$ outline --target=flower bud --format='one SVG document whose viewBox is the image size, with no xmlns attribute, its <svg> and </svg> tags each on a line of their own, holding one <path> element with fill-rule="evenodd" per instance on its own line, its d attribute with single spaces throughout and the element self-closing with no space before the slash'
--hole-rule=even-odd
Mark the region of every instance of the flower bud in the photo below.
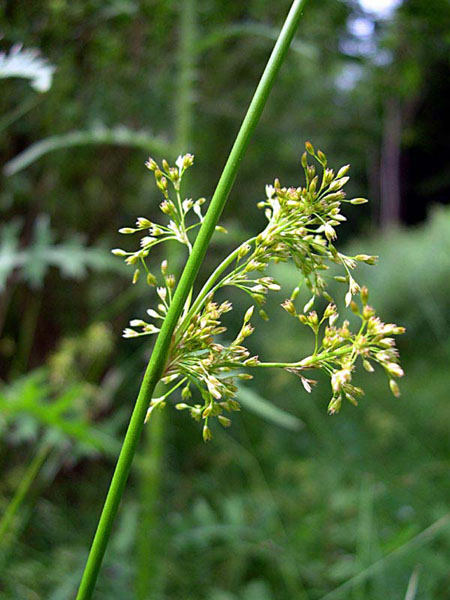
<svg viewBox="0 0 450 600">
<path fill-rule="evenodd" d="M 286 299 L 281 305 L 283 309 L 291 315 L 296 317 L 296 311 L 294 303 L 290 299 Z"/>
<path fill-rule="evenodd" d="M 375 265 L 377 261 L 378 257 L 379 256 L 373 256 L 364 254 L 360 254 L 355 256 L 355 259 L 359 261 L 364 262 L 367 264 L 371 265 Z"/>
<path fill-rule="evenodd" d="M 138 263 L 139 257 L 136 253 L 129 256 L 125 259 L 126 264 L 128 265 L 132 265 L 136 264 L 137 261 Z"/>
<path fill-rule="evenodd" d="M 148 272 L 146 280 L 148 285 L 153 287 L 157 284 L 157 280 L 155 276 L 152 273 Z"/>
<path fill-rule="evenodd" d="M 190 399 L 192 395 L 190 389 L 189 385 L 185 385 L 187 386 L 183 387 L 181 394 L 183 400 L 185 400 Z"/>
<path fill-rule="evenodd" d="M 393 395 L 397 398 L 401 396 L 399 387 L 397 383 L 394 379 L 390 379 L 389 382 L 390 389 Z"/>
<path fill-rule="evenodd" d="M 403 377 L 404 373 L 403 368 L 402 370 L 401 366 L 396 363 L 387 363 L 385 366 L 387 371 L 392 375 L 396 377 Z"/>
<path fill-rule="evenodd" d="M 342 400 L 340 395 L 339 397 L 333 397 L 330 402 L 327 410 L 329 415 L 331 415 L 335 414 L 339 412 L 342 404 Z"/>
<path fill-rule="evenodd" d="M 208 417 L 211 414 L 212 410 L 212 405 L 208 405 L 203 411 L 202 415 L 204 419 Z"/>
<path fill-rule="evenodd" d="M 348 181 L 350 177 L 341 177 L 343 178 L 336 179 L 330 184 L 329 189 L 331 191 L 337 191 L 341 189 Z"/>
<path fill-rule="evenodd" d="M 156 162 L 150 157 L 149 158 L 146 162 L 145 165 L 148 169 L 152 171 L 156 171 L 158 168 L 158 166 Z"/>
<path fill-rule="evenodd" d="M 317 157 L 320 163 L 325 167 L 327 163 L 326 155 L 320 150 L 318 150 L 317 153 Z"/>
<path fill-rule="evenodd" d="M 336 176 L 337 178 L 338 179 L 339 179 L 345 176 L 347 173 L 350 167 L 350 164 L 348 164 L 340 168 Z"/>
<path fill-rule="evenodd" d="M 253 356 L 244 361 L 243 365 L 246 366 L 256 366 L 258 365 L 260 361 L 259 362 L 258 356 Z"/>
<path fill-rule="evenodd" d="M 329 241 L 336 239 L 337 235 L 335 229 L 328 223 L 327 222 L 324 226 L 324 229 L 325 235 Z"/>
<path fill-rule="evenodd" d="M 237 377 L 241 380 L 252 380 L 253 378 L 254 377 L 250 374 L 246 373 L 239 373 Z"/>
<path fill-rule="evenodd" d="M 113 249 L 112 248 L 111 252 L 113 255 L 121 257 L 127 256 L 127 252 L 124 251 L 124 250 L 117 248 Z"/>
<path fill-rule="evenodd" d="M 175 286 L 175 277 L 172 273 L 171 275 L 168 275 L 165 280 L 168 288 L 173 289 Z"/>
<path fill-rule="evenodd" d="M 303 168 L 307 168 L 308 164 L 307 159 L 307 154 L 308 153 L 304 152 L 301 158 L 301 163 Z"/>
<path fill-rule="evenodd" d="M 204 442 L 206 442 L 212 440 L 213 436 L 211 431 L 209 427 L 205 424 L 203 428 L 203 438 Z"/>
<path fill-rule="evenodd" d="M 157 186 L 161 191 L 166 192 L 168 188 L 167 179 L 167 178 L 163 176 L 162 178 L 157 181 Z"/>
<path fill-rule="evenodd" d="M 239 249 L 238 256 L 238 260 L 240 260 L 246 255 L 247 255 L 251 248 L 249 244 L 243 244 Z"/>
<path fill-rule="evenodd" d="M 253 314 L 254 310 L 254 306 L 252 306 L 248 308 L 244 316 L 244 323 L 246 323 L 249 321 Z"/>
<path fill-rule="evenodd" d="M 316 311 L 313 311 L 309 313 L 308 317 L 307 317 L 309 322 L 314 326 L 318 325 L 319 319 L 318 321 L 318 316 Z"/>
<path fill-rule="evenodd" d="M 336 313 L 336 305 L 331 303 L 329 304 L 328 304 L 324 312 L 324 318 L 328 318 Z"/>
<path fill-rule="evenodd" d="M 231 420 L 228 418 L 222 415 L 220 415 L 219 414 L 218 419 L 222 426 L 227 427 L 229 427 L 231 424 Z"/>
<path fill-rule="evenodd" d="M 309 312 L 313 305 L 315 300 L 315 296 L 312 296 L 310 300 L 305 304 L 303 308 L 303 312 L 305 313 Z"/>
<path fill-rule="evenodd" d="M 306 150 L 309 154 L 314 155 L 314 148 L 310 141 L 306 141 L 308 142 L 305 142 L 305 146 Z"/>
<path fill-rule="evenodd" d="M 334 280 L 338 282 L 345 283 L 349 282 L 348 281 L 348 276 L 334 276 Z"/>
<path fill-rule="evenodd" d="M 367 320 L 372 317 L 376 315 L 375 310 L 372 306 L 366 305 L 363 309 L 362 315 L 365 320 Z"/>
<path fill-rule="evenodd" d="M 361 300 L 364 306 L 365 304 L 366 306 L 368 299 L 369 295 L 369 291 L 367 287 L 368 286 L 362 286 L 360 293 Z"/>
</svg>

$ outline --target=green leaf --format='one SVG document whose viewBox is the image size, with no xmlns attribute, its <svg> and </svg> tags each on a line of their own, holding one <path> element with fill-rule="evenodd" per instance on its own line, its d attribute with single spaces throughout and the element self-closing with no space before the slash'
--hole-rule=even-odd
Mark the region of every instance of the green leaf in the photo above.
<svg viewBox="0 0 450 600">
<path fill-rule="evenodd" d="M 163 155 L 171 155 L 173 151 L 171 144 L 166 140 L 144 131 L 135 131 L 123 126 L 112 128 L 107 128 L 101 125 L 97 125 L 91 129 L 83 131 L 75 131 L 64 134 L 49 137 L 34 144 L 22 152 L 4 166 L 4 174 L 8 176 L 13 175 L 27 167 L 48 153 L 58 150 L 81 146 L 108 144 L 138 148 L 148 152 Z"/>
<path fill-rule="evenodd" d="M 248 23 L 231 25 L 223 27 L 202 38 L 197 45 L 197 51 L 203 52 L 204 51 L 226 41 L 231 38 L 238 37 L 247 37 L 256 36 L 271 41 L 276 41 L 279 31 L 275 28 L 255 22 L 246 22 Z M 297 39 L 291 42 L 290 50 L 297 54 L 304 59 L 310 59 L 315 58 L 317 52 L 313 45 Z"/>
<path fill-rule="evenodd" d="M 81 451 L 101 451 L 116 455 L 118 445 L 114 438 L 92 425 L 80 407 L 79 398 L 83 397 L 84 391 L 83 386 L 76 383 L 53 398 L 47 378 L 47 373 L 43 368 L 32 372 L 18 379 L 12 385 L 3 385 L 0 389 L 0 410 L 5 428 L 14 425 L 14 437 L 18 442 L 36 438 L 39 433 L 40 428 L 44 427 L 47 433 L 47 439 L 52 445 L 65 444 L 69 437 L 79 446 Z"/>
<path fill-rule="evenodd" d="M 8 278 L 16 267 L 21 269 L 20 277 L 34 288 L 41 286 L 49 268 L 54 267 L 58 268 L 65 277 L 79 279 L 85 276 L 88 268 L 96 270 L 104 270 L 108 269 L 122 271 L 126 268 L 111 256 L 109 250 L 96 247 L 89 247 L 85 246 L 81 237 L 74 236 L 60 243 L 55 243 L 55 237 L 50 227 L 50 221 L 48 215 L 41 215 L 36 219 L 33 232 L 32 240 L 26 248 L 19 249 L 20 227 L 20 221 L 15 221 L 0 228 L 0 292 L 5 286 Z"/>
</svg>

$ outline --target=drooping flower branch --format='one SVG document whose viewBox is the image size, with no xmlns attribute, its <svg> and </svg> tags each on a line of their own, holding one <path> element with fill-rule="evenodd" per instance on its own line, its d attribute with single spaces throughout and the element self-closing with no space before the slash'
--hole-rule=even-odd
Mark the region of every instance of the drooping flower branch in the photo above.
<svg viewBox="0 0 450 600">
<path fill-rule="evenodd" d="M 359 261 L 374 265 L 377 257 L 364 254 L 347 256 L 336 249 L 337 228 L 347 219 L 341 212 L 342 203 L 362 204 L 368 201 L 362 198 L 347 199 L 343 189 L 348 180 L 349 164 L 336 172 L 328 168 L 325 154 L 307 142 L 301 161 L 305 176 L 305 187 L 282 187 L 278 180 L 266 187 L 266 198 L 257 205 L 266 212 L 267 224 L 261 233 L 247 240 L 227 256 L 211 275 L 195 299 L 189 295 L 174 332 L 172 345 L 162 379 L 170 387 L 163 397 L 152 399 L 146 418 L 157 408 L 163 408 L 172 394 L 181 387 L 181 401 L 175 405 L 178 410 L 188 410 L 193 418 L 203 423 L 203 438 L 211 440 L 210 420 L 216 417 L 223 426 L 231 424 L 227 414 L 239 409 L 236 379 L 251 379 L 250 368 L 282 368 L 299 376 L 307 392 L 314 382 L 304 373 L 315 368 L 330 375 L 332 396 L 328 409 L 331 414 L 338 412 L 344 398 L 355 404 L 364 391 L 352 383 L 353 373 L 359 360 L 369 373 L 377 363 L 386 371 L 392 393 L 399 395 L 397 379 L 403 375 L 393 337 L 404 332 L 404 328 L 382 322 L 368 303 L 368 290 L 357 283 L 352 273 Z M 134 284 L 143 270 L 150 286 L 156 286 L 159 303 L 147 312 L 153 323 L 140 319 L 133 319 L 123 333 L 126 338 L 159 332 L 158 322 L 164 319 L 171 303 L 175 279 L 164 259 L 158 276 L 148 268 L 147 261 L 153 247 L 168 240 L 175 240 L 185 246 L 188 254 L 192 251 L 191 234 L 203 221 L 202 209 L 205 199 L 192 200 L 181 196 L 181 182 L 186 170 L 194 163 L 194 157 L 188 154 L 178 158 L 174 167 L 163 161 L 161 169 L 152 158 L 147 163 L 164 198 L 159 208 L 169 219 L 168 224 L 157 224 L 144 217 L 137 218 L 136 227 L 125 227 L 119 231 L 125 234 L 144 233 L 137 251 L 113 250 L 114 254 L 125 258 L 125 262 L 135 268 L 133 279 Z M 265 273 L 269 264 L 290 261 L 299 269 L 300 283 L 281 306 L 292 316 L 311 329 L 315 337 L 315 348 L 312 355 L 291 363 L 262 361 L 245 347 L 245 339 L 254 331 L 250 321 L 256 306 L 262 319 L 269 318 L 263 308 L 268 293 L 280 290 L 280 285 Z M 227 286 L 232 286 L 249 295 L 252 305 L 245 313 L 240 330 L 230 344 L 224 341 L 225 328 L 221 323 L 221 315 L 233 309 L 230 302 L 215 302 L 215 293 Z M 345 303 L 361 321 L 358 332 L 351 332 L 348 319 L 339 326 L 336 305 L 327 288 L 330 277 L 327 272 L 333 263 L 343 272 L 333 277 L 346 285 Z M 296 306 L 299 289 L 303 283 L 309 289 L 310 298 L 300 311 Z M 320 317 L 312 307 L 319 296 L 325 298 L 329 303 Z M 316 173 L 316 165 L 308 163 L 308 153 L 317 161 L 322 173 Z M 353 300 L 359 295 L 359 304 Z"/>
</svg>

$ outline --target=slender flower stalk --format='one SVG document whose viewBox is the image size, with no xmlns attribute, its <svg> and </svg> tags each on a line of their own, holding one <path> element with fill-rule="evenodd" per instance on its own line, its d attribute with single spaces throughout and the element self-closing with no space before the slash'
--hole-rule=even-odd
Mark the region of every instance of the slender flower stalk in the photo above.
<svg viewBox="0 0 450 600">
<path fill-rule="evenodd" d="M 143 426 L 149 404 L 155 387 L 165 368 L 170 349 L 173 333 L 190 294 L 196 277 L 238 171 L 239 166 L 251 136 L 260 117 L 277 74 L 298 26 L 305 0 L 294 0 L 250 105 L 219 181 L 208 210 L 204 218 L 177 287 L 169 306 L 151 356 L 130 421 L 100 519 L 78 592 L 76 600 L 87 600 L 91 598 L 124 489 Z M 146 278 L 151 279 L 150 272 Z"/>
</svg>

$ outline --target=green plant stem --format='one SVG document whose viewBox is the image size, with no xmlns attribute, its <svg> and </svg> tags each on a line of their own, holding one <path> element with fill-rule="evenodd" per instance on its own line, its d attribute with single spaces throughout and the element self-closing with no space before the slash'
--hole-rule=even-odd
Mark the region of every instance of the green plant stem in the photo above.
<svg viewBox="0 0 450 600">
<path fill-rule="evenodd" d="M 308 357 L 308 363 L 303 362 L 307 359 L 303 359 L 297 362 L 292 363 L 276 362 L 261 362 L 257 364 L 253 365 L 251 364 L 246 366 L 246 368 L 252 367 L 259 368 L 284 368 L 303 367 L 306 369 L 325 358 L 331 358 L 341 356 L 348 352 L 348 347 L 344 347 L 332 352 L 327 351 L 314 355 Z"/>
<path fill-rule="evenodd" d="M 197 274 L 237 174 L 239 166 L 252 134 L 260 117 L 278 72 L 294 35 L 300 19 L 305 0 L 294 0 L 285 22 L 254 95 L 229 156 L 192 250 L 176 289 L 174 297 L 155 343 L 151 358 L 147 367 L 110 486 L 77 595 L 77 600 L 87 600 L 91 598 L 114 522 L 143 426 L 147 409 L 155 387 L 164 369 L 170 348 L 173 333 Z"/>
<path fill-rule="evenodd" d="M 27 113 L 34 108 L 41 101 L 41 96 L 35 94 L 24 100 L 21 104 L 9 112 L 0 119 L 0 132 L 10 126 Z"/>
<path fill-rule="evenodd" d="M 161 597 L 164 583 L 163 565 L 165 552 L 162 539 L 158 539 L 158 525 L 160 517 L 161 503 L 159 497 L 163 482 L 163 462 L 167 424 L 165 411 L 158 410 L 152 417 L 151 424 L 145 431 L 143 446 L 143 462 L 139 472 L 140 480 L 140 525 L 137 533 L 135 591 L 137 600 L 147 600 Z M 174 108 L 174 123 L 175 138 L 173 146 L 183 153 L 192 148 L 192 133 L 194 118 L 194 89 L 197 53 L 194 46 L 196 39 L 196 0 L 186 0 L 179 5 L 179 19 L 178 66 L 176 86 L 177 91 Z M 183 259 L 179 245 L 169 244 L 168 262 L 176 269 Z M 160 382 L 154 392 L 161 397 L 167 388 Z M 178 190 L 177 201 L 182 215 L 182 198 Z M 189 253 L 193 250 L 189 244 L 188 249 Z"/>
<path fill-rule="evenodd" d="M 33 344 L 40 311 L 42 303 L 42 293 L 36 291 L 28 301 L 23 314 L 22 319 L 18 343 L 18 347 L 15 353 L 13 363 L 11 370 L 11 380 L 15 378 L 20 374 L 26 371 Z"/>
<path fill-rule="evenodd" d="M 0 521 L 0 545 L 2 544 L 14 518 L 21 506 L 25 500 L 32 485 L 39 473 L 41 468 L 48 456 L 51 448 L 48 444 L 42 444 L 30 463 L 22 477 L 19 485 Z"/>
<path fill-rule="evenodd" d="M 160 501 L 159 501 L 162 484 L 162 466 L 164 454 L 165 427 L 166 415 L 164 410 L 157 410 L 152 417 L 151 424 L 144 438 L 143 459 L 140 470 L 140 502 L 141 506 L 137 539 L 135 592 L 137 600 L 147 600 L 153 597 L 158 598 L 161 584 L 161 546 L 157 539 Z M 161 383 L 156 387 L 156 392 L 164 392 L 164 387 Z"/>
<path fill-rule="evenodd" d="M 196 4 L 195 0 L 184 0 L 180 5 L 180 34 L 178 64 L 179 68 L 175 109 L 175 146 L 182 152 L 186 152 L 191 141 L 192 136 L 193 116 L 194 92 L 196 57 L 197 52 L 195 48 L 196 38 Z"/>
<path fill-rule="evenodd" d="M 183 319 L 183 324 L 180 325 L 179 330 L 181 334 L 187 325 L 188 325 L 192 317 L 199 309 L 211 290 L 214 284 L 220 276 L 227 268 L 238 256 L 243 245 L 252 243 L 256 239 L 255 237 L 249 239 L 238 247 L 223 260 L 213 272 L 203 286 L 193 304 Z"/>
</svg>

